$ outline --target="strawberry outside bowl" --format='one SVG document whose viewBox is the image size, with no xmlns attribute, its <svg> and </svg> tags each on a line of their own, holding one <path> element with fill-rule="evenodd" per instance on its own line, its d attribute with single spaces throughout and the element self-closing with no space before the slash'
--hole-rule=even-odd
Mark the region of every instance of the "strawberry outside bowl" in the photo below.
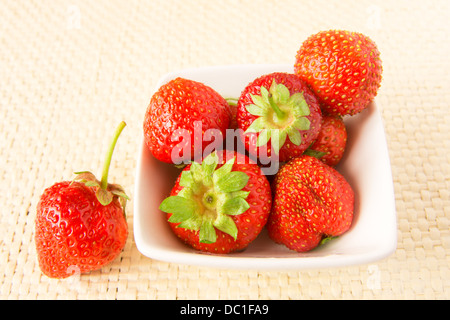
<svg viewBox="0 0 450 320">
<path fill-rule="evenodd" d="M 346 116 L 344 120 L 348 134 L 347 148 L 343 158 L 337 168 L 345 177 L 355 191 L 355 207 L 354 218 L 351 228 L 346 233 L 307 253 L 298 253 L 272 241 L 265 230 L 243 251 L 224 255 L 209 254 L 194 250 L 181 242 L 173 233 L 166 220 L 166 214 L 159 210 L 160 203 L 168 196 L 181 169 L 169 164 L 163 163 L 154 158 L 146 146 L 142 135 L 137 161 L 134 198 L 134 235 L 137 248 L 144 256 L 161 261 L 191 265 L 230 269 L 279 270 L 293 270 L 337 267 L 371 263 L 386 258 L 395 251 L 397 243 L 397 230 L 394 191 L 389 157 L 380 109 L 373 101 L 367 109 L 354 116 Z M 293 66 L 284 65 L 240 65 L 207 67 L 183 70 L 170 73 L 161 78 L 155 89 L 177 77 L 181 77 L 201 82 L 213 88 L 226 98 L 238 98 L 244 87 L 259 76 L 273 72 L 293 72 Z"/>
</svg>

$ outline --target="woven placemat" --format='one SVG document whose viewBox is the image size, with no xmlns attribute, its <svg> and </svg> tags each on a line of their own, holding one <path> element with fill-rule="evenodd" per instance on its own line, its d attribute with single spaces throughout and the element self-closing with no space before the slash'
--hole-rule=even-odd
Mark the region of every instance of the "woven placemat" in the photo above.
<svg viewBox="0 0 450 320">
<path fill-rule="evenodd" d="M 450 88 L 449 1 L 316 1 L 307 3 L 294 0 L 268 1 L 240 0 L 221 1 L 199 0 L 129 1 L 100 0 L 96 1 L 0 1 L 0 40 L 0 298 L 5 299 L 450 299 L 449 168 Z M 305 271 L 271 272 L 211 269 L 156 261 L 143 256 L 136 248 L 133 237 L 133 191 L 135 169 L 144 112 L 157 80 L 165 73 L 179 69 L 203 66 L 252 63 L 292 63 L 301 42 L 312 33 L 333 27 L 363 32 L 376 41 L 382 54 L 385 76 L 377 100 L 383 116 L 392 167 L 398 223 L 398 248 L 389 258 L 366 265 Z M 117 145 L 110 173 L 111 180 L 122 184 L 132 198 L 127 208 L 130 235 L 123 253 L 111 264 L 98 271 L 64 280 L 49 279 L 39 271 L 34 244 L 34 221 L 37 201 L 44 188 L 57 181 L 71 179 L 74 170 L 100 170 L 106 146 L 114 129 L 122 119 L 128 123 Z"/>
</svg>

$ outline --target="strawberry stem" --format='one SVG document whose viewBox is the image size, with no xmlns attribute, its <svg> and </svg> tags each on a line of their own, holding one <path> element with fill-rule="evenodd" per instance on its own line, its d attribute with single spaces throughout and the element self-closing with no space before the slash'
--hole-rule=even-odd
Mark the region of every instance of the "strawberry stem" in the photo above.
<svg viewBox="0 0 450 320">
<path fill-rule="evenodd" d="M 279 107 L 274 101 L 271 95 L 270 95 L 268 100 L 269 100 L 270 105 L 275 112 L 279 120 L 285 119 L 286 113 L 282 111 Z"/>
<path fill-rule="evenodd" d="M 225 98 L 225 99 L 228 103 L 230 105 L 236 106 L 238 101 L 238 99 L 234 98 Z"/>
<path fill-rule="evenodd" d="M 117 128 L 112 139 L 106 155 L 102 175 L 101 183 L 100 185 L 103 190 L 106 190 L 108 185 L 107 178 L 108 180 L 109 169 L 113 152 L 118 139 L 122 131 L 126 125 L 127 124 L 123 121 L 122 121 Z"/>
</svg>

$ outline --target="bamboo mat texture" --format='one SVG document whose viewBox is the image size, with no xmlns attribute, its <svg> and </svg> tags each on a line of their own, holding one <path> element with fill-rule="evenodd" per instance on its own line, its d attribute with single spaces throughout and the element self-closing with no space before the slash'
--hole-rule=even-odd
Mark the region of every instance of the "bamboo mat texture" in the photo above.
<svg viewBox="0 0 450 320">
<path fill-rule="evenodd" d="M 293 299 L 450 299 L 450 185 L 449 181 L 450 77 L 450 1 L 384 1 L 212 0 L 107 0 L 87 1 L 83 0 L 29 1 L 2 0 L 0 7 L 0 299 L 61 299 Z M 245 64 L 291 64 L 301 43 L 311 34 L 327 29 L 344 29 L 365 33 L 377 43 L 383 62 L 383 81 L 376 100 L 383 118 L 392 169 L 397 216 L 398 242 L 396 251 L 390 257 L 365 265 L 311 270 L 271 271 L 214 269 L 158 261 L 145 257 L 137 250 L 133 236 L 133 188 L 144 113 L 158 79 L 168 72 L 205 66 Z M 50 279 L 41 273 L 37 261 L 34 239 L 34 221 L 38 199 L 44 189 L 57 181 L 72 179 L 75 170 L 100 170 L 106 148 L 114 129 L 121 120 L 128 123 L 116 147 L 111 166 L 110 180 L 123 184 L 131 198 L 126 210 L 130 233 L 124 250 L 114 262 L 97 271 L 62 280 Z"/>
</svg>

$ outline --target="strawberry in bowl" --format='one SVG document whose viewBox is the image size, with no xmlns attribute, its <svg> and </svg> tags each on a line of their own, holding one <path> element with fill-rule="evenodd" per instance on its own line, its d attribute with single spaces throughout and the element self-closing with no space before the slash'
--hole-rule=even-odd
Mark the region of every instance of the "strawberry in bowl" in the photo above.
<svg viewBox="0 0 450 320">
<path fill-rule="evenodd" d="M 232 151 L 222 151 L 209 154 L 201 163 L 193 162 L 180 173 L 170 194 L 160 205 L 160 209 L 167 214 L 167 219 L 174 233 L 185 243 L 198 250 L 207 252 L 224 254 L 244 249 L 258 236 L 266 224 L 271 207 L 272 197 L 269 183 L 260 168 L 247 157 Z"/>
<path fill-rule="evenodd" d="M 186 163 L 195 159 L 201 159 L 206 147 L 212 143 L 208 140 L 215 140 L 221 143 L 224 139 L 226 131 L 230 124 L 232 115 L 228 102 L 212 88 L 200 82 L 178 77 L 161 86 L 153 96 L 146 111 L 143 126 L 145 141 L 147 146 L 156 159 L 167 163 L 176 164 Z M 215 136 L 206 138 L 207 132 L 214 132 Z"/>
<path fill-rule="evenodd" d="M 375 43 L 367 36 L 357 32 L 351 32 L 343 30 L 332 30 L 328 31 L 322 31 L 312 35 L 303 42 L 297 53 L 294 68 L 296 74 L 307 83 L 319 100 L 323 112 L 334 115 L 354 115 L 365 109 L 377 94 L 382 78 L 382 65 L 379 52 Z"/>
<path fill-rule="evenodd" d="M 318 158 L 323 162 L 334 167 L 340 162 L 343 157 L 346 148 L 348 135 L 346 127 L 342 117 L 338 116 L 324 115 L 322 119 L 321 129 L 318 136 L 311 146 L 304 153 Z"/>
<path fill-rule="evenodd" d="M 281 72 L 276 72 L 261 76 L 254 80 L 245 87 L 238 101 L 237 118 L 238 126 L 243 132 L 242 138 L 246 148 L 251 155 L 260 159 L 263 164 L 272 161 L 284 162 L 301 155 L 317 137 L 320 130 L 322 115 L 317 99 L 307 85 L 297 75 Z"/>
<path fill-rule="evenodd" d="M 352 223 L 354 210 L 354 192 L 351 186 L 339 172 L 314 157 L 306 155 L 294 159 L 282 166 L 277 174 L 273 183 L 274 202 L 272 211 L 270 215 L 268 225 L 269 235 L 275 242 L 280 243 L 295 251 L 302 252 L 310 251 L 318 246 L 323 238 L 337 237 L 348 231 Z"/>
</svg>

